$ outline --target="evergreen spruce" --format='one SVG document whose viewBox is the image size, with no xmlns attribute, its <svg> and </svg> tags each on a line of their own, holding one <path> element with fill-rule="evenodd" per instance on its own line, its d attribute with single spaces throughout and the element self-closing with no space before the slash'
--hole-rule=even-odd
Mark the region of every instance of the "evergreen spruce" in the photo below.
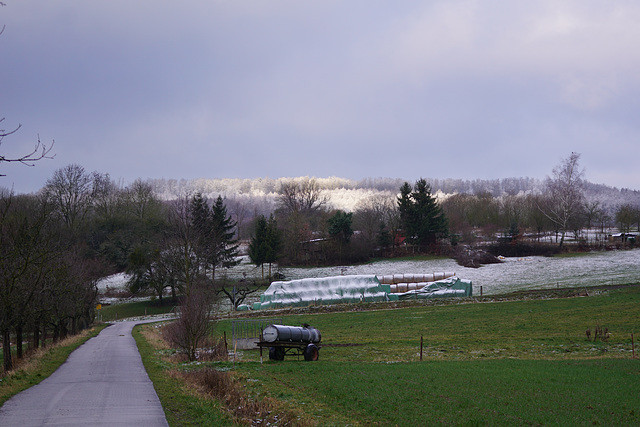
<svg viewBox="0 0 640 427">
<path fill-rule="evenodd" d="M 215 280 L 215 271 L 217 267 L 229 268 L 239 264 L 238 256 L 239 252 L 238 247 L 238 241 L 234 238 L 235 234 L 236 222 L 232 220 L 231 216 L 227 214 L 227 209 L 221 196 L 218 197 L 212 207 L 211 214 L 211 218 L 213 234 L 213 251 L 211 252 L 209 261 L 213 269 L 213 274 L 212 276 Z"/>
<path fill-rule="evenodd" d="M 264 264 L 269 263 L 269 277 L 271 277 L 271 264 L 277 261 L 282 245 L 282 238 L 275 219 L 272 214 L 268 220 L 261 214 L 256 220 L 254 233 L 249 246 L 249 257 L 256 266 L 262 266 L 262 277 L 264 280 Z"/>
<path fill-rule="evenodd" d="M 438 237 L 445 237 L 448 233 L 448 225 L 446 217 L 442 209 L 437 203 L 431 192 L 431 187 L 424 179 L 420 179 L 416 183 L 413 188 L 406 182 L 400 187 L 400 195 L 398 198 L 398 207 L 405 234 L 408 241 L 419 246 L 421 250 L 426 250 L 428 246 L 434 243 Z"/>
</svg>

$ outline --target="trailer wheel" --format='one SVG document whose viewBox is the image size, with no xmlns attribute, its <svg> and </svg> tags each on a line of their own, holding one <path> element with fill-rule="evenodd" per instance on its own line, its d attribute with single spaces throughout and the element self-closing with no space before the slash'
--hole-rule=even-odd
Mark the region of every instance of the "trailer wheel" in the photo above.
<svg viewBox="0 0 640 427">
<path fill-rule="evenodd" d="M 282 347 L 270 347 L 269 350 L 269 359 L 272 360 L 283 361 L 284 359 L 285 353 L 285 349 Z"/>
<path fill-rule="evenodd" d="M 304 359 L 307 361 L 317 361 L 319 357 L 319 350 L 317 346 L 313 344 L 308 344 L 304 350 Z"/>
</svg>

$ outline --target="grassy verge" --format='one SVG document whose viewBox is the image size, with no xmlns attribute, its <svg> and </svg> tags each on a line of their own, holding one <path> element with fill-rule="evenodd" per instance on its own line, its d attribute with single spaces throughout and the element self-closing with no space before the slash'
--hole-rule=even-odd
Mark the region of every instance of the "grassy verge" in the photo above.
<svg viewBox="0 0 640 427">
<path fill-rule="evenodd" d="M 107 322 L 126 318 L 156 315 L 169 313 L 174 309 L 175 303 L 168 298 L 161 306 L 157 300 L 153 301 L 149 300 L 129 303 L 117 304 L 105 306 L 100 310 L 101 320 Z"/>
<path fill-rule="evenodd" d="M 97 335 L 97 334 L 108 325 L 98 325 L 75 336 L 70 337 L 54 345 L 39 350 L 30 356 L 23 364 L 0 379 L 0 406 L 14 395 L 32 386 L 37 384 L 49 376 L 61 365 L 65 362 L 69 354 L 89 339 Z"/>
<path fill-rule="evenodd" d="M 175 366 L 167 360 L 162 344 L 144 331 L 155 327 L 152 325 L 140 325 L 135 327 L 133 333 L 146 370 L 152 382 L 164 409 L 165 415 L 170 426 L 201 426 L 205 425 L 228 426 L 236 425 L 231 418 L 224 413 L 219 403 L 202 397 L 196 391 L 185 384 L 175 372 Z"/>
</svg>

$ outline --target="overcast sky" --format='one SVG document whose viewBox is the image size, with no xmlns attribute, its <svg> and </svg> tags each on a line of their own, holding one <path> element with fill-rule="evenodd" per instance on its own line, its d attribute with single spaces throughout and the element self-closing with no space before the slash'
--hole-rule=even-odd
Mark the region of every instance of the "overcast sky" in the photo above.
<svg viewBox="0 0 640 427">
<path fill-rule="evenodd" d="M 14 157 L 31 150 L 38 137 L 48 145 L 55 139 L 55 159 L 39 161 L 35 167 L 0 163 L 0 185 L 23 193 L 39 190 L 56 169 L 75 162 L 89 171 L 107 173 L 126 184 L 138 178 L 239 178 L 303 176 L 352 178 L 387 177 L 415 180 L 420 177 L 476 179 L 519 177 L 545 178 L 562 159 L 577 151 L 589 181 L 640 190 L 640 1 L 497 1 L 255 0 L 193 0 L 179 1 L 149 0 L 5 0 L 0 12 L 0 92 L 0 129 L 23 128 L 3 141 L 0 154 Z"/>
</svg>

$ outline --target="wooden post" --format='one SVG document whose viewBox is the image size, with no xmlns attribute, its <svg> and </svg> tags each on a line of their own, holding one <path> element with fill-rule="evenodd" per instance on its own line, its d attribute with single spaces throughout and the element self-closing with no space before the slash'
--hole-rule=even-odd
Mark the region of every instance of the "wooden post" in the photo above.
<svg viewBox="0 0 640 427">
<path fill-rule="evenodd" d="M 482 298 L 483 294 L 483 287 L 481 284 L 480 289 L 480 295 Z"/>
<path fill-rule="evenodd" d="M 632 347 L 632 356 L 634 360 L 636 357 L 635 352 L 634 335 L 635 334 L 631 333 Z"/>
<path fill-rule="evenodd" d="M 420 345 L 420 361 L 424 360 L 423 359 L 423 336 L 421 336 Z"/>
<path fill-rule="evenodd" d="M 226 361 L 228 358 L 228 347 L 227 340 L 226 331 L 224 331 L 224 348 Z"/>
</svg>

